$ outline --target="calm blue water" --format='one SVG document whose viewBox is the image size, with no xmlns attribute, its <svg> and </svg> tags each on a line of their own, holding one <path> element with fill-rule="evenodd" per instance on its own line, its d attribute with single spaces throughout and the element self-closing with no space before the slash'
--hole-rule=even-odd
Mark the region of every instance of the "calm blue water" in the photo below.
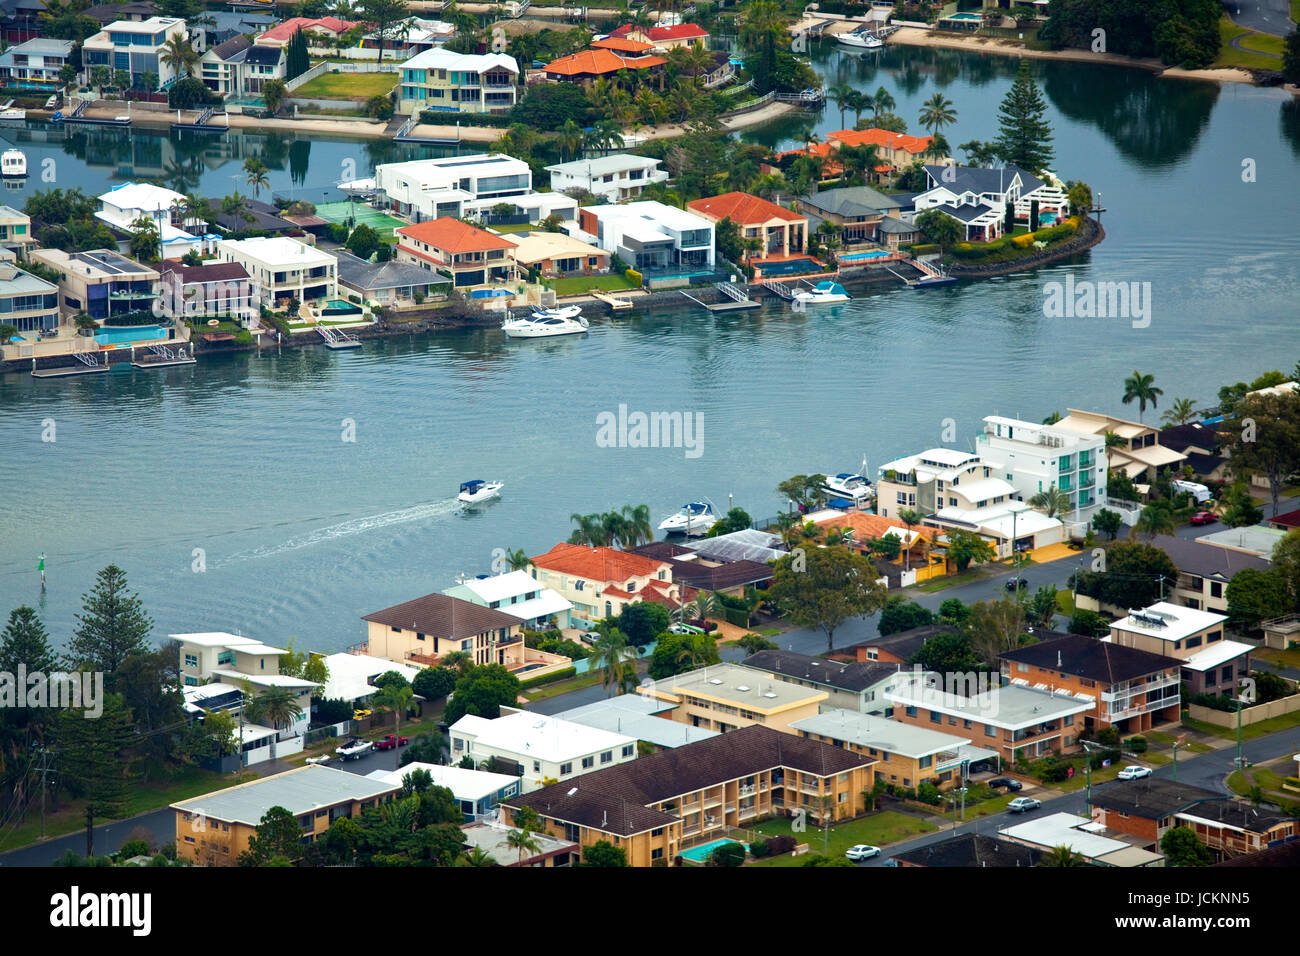
<svg viewBox="0 0 1300 956">
<path fill-rule="evenodd" d="M 157 632 L 227 630 L 334 651 L 361 638 L 360 615 L 451 585 L 457 574 L 489 572 L 499 549 L 545 550 L 569 534 L 571 515 L 645 502 L 659 519 L 703 496 L 725 510 L 731 497 L 758 518 L 782 508 L 775 484 L 794 473 L 856 471 L 939 443 L 948 418 L 967 449 L 986 414 L 1042 418 L 1071 406 L 1135 415 L 1121 400 L 1123 380 L 1137 367 L 1166 391 L 1157 414 L 1176 396 L 1211 404 L 1219 385 L 1294 366 L 1300 351 L 1295 289 L 1300 281 L 1300 105 L 1280 91 L 1155 78 L 1144 71 L 1076 64 L 1033 63 L 1050 108 L 1060 175 L 1089 181 L 1101 196 L 1108 239 L 1081 259 L 1026 274 L 924 290 L 850 285 L 845 305 L 796 313 L 786 303 L 717 316 L 689 304 L 647 315 L 591 316 L 591 331 L 583 337 L 508 343 L 496 328 L 370 342 L 350 353 L 303 349 L 206 357 L 196 366 L 41 381 L 20 372 L 0 377 L 0 611 L 39 602 L 55 640 L 64 641 L 97 568 L 117 560 L 157 621 Z M 275 191 L 321 199 L 352 160 L 359 176 L 387 154 L 368 144 L 258 136 L 190 146 L 113 131 L 118 140 L 35 143 L 32 157 L 57 159 L 59 183 L 101 191 L 113 181 L 172 172 L 191 177 L 208 196 L 246 189 L 238 170 L 244 155 L 267 156 Z M 817 54 L 828 84 L 890 89 L 909 123 L 936 90 L 955 102 L 959 118 L 945 134 L 952 144 L 994 137 L 997 109 L 1017 62 L 946 51 L 842 52 L 829 45 Z M 1043 285 L 1072 273 L 1077 280 L 1151 282 L 1152 323 L 1044 317 Z M 684 448 L 605 448 L 596 443 L 596 416 L 620 406 L 701 416 L 701 455 L 689 458 Z M 846 125 L 833 105 L 818 115 L 792 117 L 744 136 L 783 147 Z M 501 501 L 463 512 L 454 500 L 459 483 L 474 476 L 505 481 Z M 45 551 L 49 589 L 42 602 L 36 563 Z M 86 478 L 111 509 L 85 506 Z M 41 441 L 47 418 L 57 423 L 56 442 Z M 1255 182 L 1242 181 L 1242 160 L 1253 159 Z"/>
</svg>

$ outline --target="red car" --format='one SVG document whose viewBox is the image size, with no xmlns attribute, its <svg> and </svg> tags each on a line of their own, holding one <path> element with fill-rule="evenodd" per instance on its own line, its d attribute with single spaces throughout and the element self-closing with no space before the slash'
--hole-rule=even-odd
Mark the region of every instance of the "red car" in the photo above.
<svg viewBox="0 0 1300 956">
<path fill-rule="evenodd" d="M 390 734 L 374 743 L 374 749 L 380 751 L 389 750 L 409 744 L 410 740 L 406 735 L 400 737 Z"/>
<path fill-rule="evenodd" d="M 1190 525 L 1208 525 L 1217 521 L 1217 515 L 1212 512 L 1205 511 L 1201 511 L 1194 514 L 1190 519 Z"/>
</svg>

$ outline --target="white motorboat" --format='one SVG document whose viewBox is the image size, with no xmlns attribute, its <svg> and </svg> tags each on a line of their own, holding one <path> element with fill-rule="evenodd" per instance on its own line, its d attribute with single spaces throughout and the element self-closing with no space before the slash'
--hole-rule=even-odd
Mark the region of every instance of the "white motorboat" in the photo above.
<svg viewBox="0 0 1300 956">
<path fill-rule="evenodd" d="M 499 497 L 503 484 L 499 481 L 487 481 L 476 479 L 461 483 L 458 500 L 463 503 L 475 504 Z"/>
<path fill-rule="evenodd" d="M 710 504 L 702 502 L 693 502 L 685 505 L 682 509 L 666 518 L 658 526 L 658 530 L 670 534 L 685 534 L 691 536 L 706 535 L 717 519 Z"/>
<path fill-rule="evenodd" d="M 807 289 L 794 293 L 793 299 L 797 303 L 803 303 L 804 305 L 815 304 L 837 303 L 849 301 L 851 297 L 847 293 L 842 285 L 829 280 L 818 282 L 811 290 Z"/>
<path fill-rule="evenodd" d="M 341 182 L 337 184 L 337 188 L 349 196 L 366 197 L 374 195 L 377 191 L 376 182 L 374 178 L 361 179 Z"/>
<path fill-rule="evenodd" d="M 16 178 L 27 177 L 27 158 L 21 150 L 9 149 L 0 154 L 0 176 L 7 178 Z"/>
<path fill-rule="evenodd" d="M 526 317 L 507 319 L 501 327 L 506 336 L 512 338 L 530 338 L 560 336 L 585 332 L 589 329 L 587 320 L 580 316 L 580 307 L 572 306 L 564 309 L 544 310 L 536 311 Z"/>
<path fill-rule="evenodd" d="M 0 105 L 0 122 L 21 122 L 26 120 L 26 110 L 23 108 L 17 108 L 13 107 L 14 100 L 11 99 Z"/>
<path fill-rule="evenodd" d="M 838 42 L 847 46 L 863 49 L 879 49 L 884 46 L 884 42 L 880 37 L 861 29 L 841 34 L 836 37 Z"/>
<path fill-rule="evenodd" d="M 857 473 L 841 473 L 831 477 L 827 477 L 823 486 L 828 493 L 836 497 L 850 501 L 855 505 L 859 505 L 871 499 L 874 494 L 870 486 L 869 480 Z"/>
</svg>

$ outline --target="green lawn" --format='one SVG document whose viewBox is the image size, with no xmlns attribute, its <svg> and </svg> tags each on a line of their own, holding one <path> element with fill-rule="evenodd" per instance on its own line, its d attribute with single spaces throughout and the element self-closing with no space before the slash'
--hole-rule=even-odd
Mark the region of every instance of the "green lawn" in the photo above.
<svg viewBox="0 0 1300 956">
<path fill-rule="evenodd" d="M 765 836 L 785 835 L 794 837 L 798 842 L 809 844 L 811 853 L 822 853 L 825 839 L 826 852 L 832 856 L 841 856 L 849 847 L 859 844 L 884 846 L 937 830 L 934 824 L 911 815 L 893 811 L 881 811 L 862 818 L 832 825 L 829 834 L 824 835 L 822 829 L 809 824 L 804 833 L 794 833 L 791 829 L 791 821 L 787 819 L 770 820 L 758 825 L 755 829 Z M 805 858 L 787 855 L 766 858 L 755 862 L 756 866 L 801 866 Z"/>
<path fill-rule="evenodd" d="M 1287 668 L 1300 668 L 1300 649 L 1288 650 L 1268 649 L 1262 648 L 1253 653 L 1255 657 L 1266 661 L 1278 667 Z"/>
<path fill-rule="evenodd" d="M 292 98 L 317 99 L 365 100 L 375 95 L 388 95 L 397 84 L 399 75 L 392 73 L 331 73 L 327 72 L 311 80 L 289 94 Z"/>
<path fill-rule="evenodd" d="M 598 276 L 573 276 L 548 280 L 548 284 L 553 288 L 558 296 L 580 295 L 594 289 L 604 292 L 615 292 L 639 288 L 622 275 L 617 274 Z"/>
<path fill-rule="evenodd" d="M 934 578 L 915 586 L 913 590 L 930 593 L 969 583 L 980 578 L 981 574 L 975 570 L 969 570 L 957 574 Z"/>
<path fill-rule="evenodd" d="M 1248 69 L 1279 70 L 1281 64 L 1278 58 L 1282 50 L 1283 38 L 1259 34 L 1236 25 L 1225 15 L 1220 19 L 1219 26 L 1221 45 L 1219 54 L 1212 67 L 1236 67 Z M 1242 40 L 1243 47 L 1257 52 L 1245 52 L 1233 48 L 1230 44 L 1235 37 L 1249 37 Z M 1278 56 L 1266 56 L 1261 53 L 1274 53 Z"/>
<path fill-rule="evenodd" d="M 528 699 L 530 703 L 550 698 L 576 690 L 583 689 L 601 683 L 602 677 L 602 672 L 598 670 L 569 679 L 522 690 L 521 694 Z"/>
<path fill-rule="evenodd" d="M 1243 740 L 1249 740 L 1300 725 L 1300 712 L 1295 712 L 1248 725 L 1242 725 L 1241 734 Z M 1220 727 L 1213 724 L 1205 723 L 1184 717 L 1183 724 L 1192 729 L 1235 742 L 1237 733 L 1235 723 L 1229 727 Z"/>
</svg>

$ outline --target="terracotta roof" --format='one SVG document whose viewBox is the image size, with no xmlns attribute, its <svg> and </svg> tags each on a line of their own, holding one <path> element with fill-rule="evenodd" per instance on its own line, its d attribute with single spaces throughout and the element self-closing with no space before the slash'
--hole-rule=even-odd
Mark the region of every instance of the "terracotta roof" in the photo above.
<svg viewBox="0 0 1300 956">
<path fill-rule="evenodd" d="M 765 199 L 742 192 L 730 192 L 721 195 L 694 200 L 687 204 L 688 210 L 700 213 L 717 222 L 729 217 L 732 222 L 742 225 L 765 223 L 773 219 L 778 219 L 789 222 L 807 222 L 807 217 L 793 212 Z"/>
<path fill-rule="evenodd" d="M 593 547 L 561 543 L 546 552 L 531 559 L 535 566 L 600 582 L 624 582 L 633 576 L 655 575 L 663 563 L 643 556 L 606 547 Z"/>
<path fill-rule="evenodd" d="M 589 49 L 553 61 L 545 67 L 545 72 L 565 76 L 598 75 L 617 72 L 622 69 L 646 69 L 664 65 L 668 61 L 658 56 L 647 56 L 627 58 L 605 49 Z"/>
<path fill-rule="evenodd" d="M 900 149 L 918 155 L 922 154 L 930 147 L 933 137 L 921 137 L 874 128 L 863 130 L 841 130 L 827 134 L 827 140 L 853 146 L 870 145 Z"/>
<path fill-rule="evenodd" d="M 440 218 L 395 229 L 396 234 L 424 242 L 442 251 L 452 253 L 514 248 L 517 243 L 449 217 Z"/>
<path fill-rule="evenodd" d="M 621 37 L 610 37 L 590 43 L 591 48 L 604 49 L 626 53 L 643 53 L 654 48 L 652 43 L 631 40 Z"/>
<path fill-rule="evenodd" d="M 854 541 L 861 542 L 871 539 L 879 539 L 892 530 L 903 532 L 908 531 L 906 523 L 899 520 L 879 515 L 856 512 L 851 512 L 819 522 L 820 529 L 833 527 L 853 529 Z M 934 544 L 943 533 L 941 529 L 916 524 L 911 530 Z"/>
<path fill-rule="evenodd" d="M 358 25 L 359 21 L 346 21 L 330 16 L 319 18 L 292 17 L 260 35 L 259 39 L 289 41 L 299 28 L 305 32 L 327 30 L 339 34 L 345 33 Z"/>
<path fill-rule="evenodd" d="M 652 41 L 674 40 L 700 38 L 709 38 L 709 33 L 695 24 L 685 23 L 664 27 L 652 27 L 646 32 Z"/>
<path fill-rule="evenodd" d="M 519 619 L 497 610 L 480 606 L 464 600 L 437 593 L 433 593 L 410 601 L 363 616 L 361 620 L 412 630 L 442 638 L 462 640 L 490 631 L 518 625 Z"/>
<path fill-rule="evenodd" d="M 1280 529 L 1300 528 L 1300 510 L 1288 512 L 1266 520 L 1266 523 Z"/>
</svg>

